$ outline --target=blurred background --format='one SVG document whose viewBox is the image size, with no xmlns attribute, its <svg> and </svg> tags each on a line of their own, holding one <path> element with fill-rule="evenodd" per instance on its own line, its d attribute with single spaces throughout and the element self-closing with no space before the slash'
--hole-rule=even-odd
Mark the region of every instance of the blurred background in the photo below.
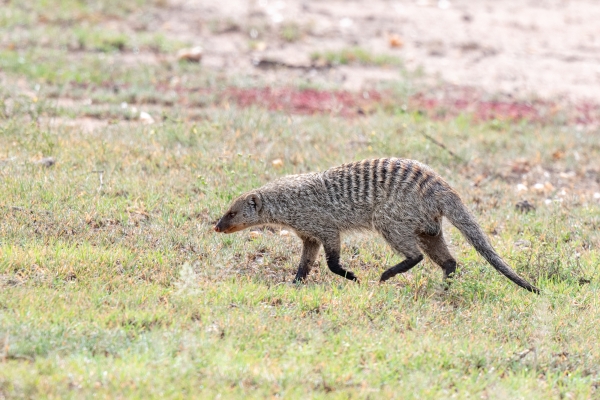
<svg viewBox="0 0 600 400">
<path fill-rule="evenodd" d="M 172 8 L 172 13 L 155 25 L 178 38 L 197 42 L 206 48 L 206 66 L 249 72 L 251 59 L 257 67 L 271 60 L 288 69 L 302 69 L 293 74 L 315 82 L 322 80 L 336 83 L 347 89 L 360 89 L 367 85 L 399 79 L 396 66 L 400 66 L 410 72 L 421 72 L 432 82 L 442 81 L 449 84 L 471 86 L 491 92 L 499 92 L 514 96 L 563 96 L 572 99 L 588 97 L 598 101 L 600 77 L 600 39 L 599 34 L 600 4 L 596 2 L 575 1 L 453 1 L 443 0 L 391 1 L 298 1 L 288 0 L 226 1 L 220 2 L 181 2 Z M 309 69 L 310 66 L 331 68 L 321 70 Z"/>
<path fill-rule="evenodd" d="M 243 106 L 254 104 L 301 113 L 328 112 L 345 114 L 367 113 L 387 102 L 387 108 L 424 112 L 438 117 L 468 112 L 481 119 L 552 118 L 597 126 L 600 91 L 600 3 L 592 1 L 464 1 L 458 0 L 374 1 L 226 0 L 220 1 L 140 0 L 125 2 L 106 0 L 95 2 L 72 0 L 48 1 L 5 1 L 1 11 L 0 72 L 5 83 L 12 71 L 36 80 L 57 97 L 81 98 L 89 103 L 99 96 L 100 86 L 113 86 L 114 91 L 129 91 L 131 103 L 145 102 L 190 105 L 219 104 L 224 98 Z M 298 94 L 298 88 L 318 90 Z"/>
</svg>

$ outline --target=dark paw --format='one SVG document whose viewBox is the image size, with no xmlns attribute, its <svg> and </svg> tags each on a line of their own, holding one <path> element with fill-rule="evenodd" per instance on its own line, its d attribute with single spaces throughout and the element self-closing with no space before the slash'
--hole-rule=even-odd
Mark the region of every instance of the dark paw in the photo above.
<svg viewBox="0 0 600 400">
<path fill-rule="evenodd" d="M 388 270 L 383 273 L 380 278 L 380 283 L 383 282 L 384 282 L 389 279 L 395 275 L 394 273 Z"/>
<path fill-rule="evenodd" d="M 357 278 L 353 272 L 347 271 L 346 271 L 344 275 L 345 278 L 349 280 L 354 281 L 358 283 L 359 283 L 359 279 Z"/>
<path fill-rule="evenodd" d="M 456 270 L 456 261 L 452 260 L 448 260 L 443 264 L 444 278 L 446 279 L 450 279 L 454 277 Z"/>
</svg>

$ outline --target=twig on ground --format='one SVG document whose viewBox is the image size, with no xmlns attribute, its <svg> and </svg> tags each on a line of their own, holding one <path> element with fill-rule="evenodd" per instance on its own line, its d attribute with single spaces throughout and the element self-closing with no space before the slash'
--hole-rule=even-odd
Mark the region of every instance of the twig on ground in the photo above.
<svg viewBox="0 0 600 400">
<path fill-rule="evenodd" d="M 464 163 L 466 163 L 466 161 L 461 157 L 449 149 L 445 145 L 426 133 L 425 132 L 421 132 L 424 137 L 439 147 L 443 149 L 449 153 L 452 156 Z"/>
<path fill-rule="evenodd" d="M 94 170 L 96 171 L 91 171 L 91 173 L 97 173 L 99 178 L 99 186 L 97 190 L 99 193 L 102 192 L 103 188 L 103 177 L 104 171 L 102 170 Z"/>
<path fill-rule="evenodd" d="M 532 347 L 530 348 L 528 348 L 520 352 L 514 354 L 515 361 L 516 360 L 520 360 L 522 359 L 530 353 L 534 351 L 534 348 Z"/>
</svg>

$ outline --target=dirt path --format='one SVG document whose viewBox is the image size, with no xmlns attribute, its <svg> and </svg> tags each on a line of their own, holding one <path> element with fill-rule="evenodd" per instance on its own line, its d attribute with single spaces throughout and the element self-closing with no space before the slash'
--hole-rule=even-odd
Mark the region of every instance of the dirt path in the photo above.
<svg viewBox="0 0 600 400">
<path fill-rule="evenodd" d="M 398 68 L 350 65 L 320 70 L 305 68 L 278 68 L 263 70 L 253 66 L 252 60 L 268 59 L 299 67 L 310 65 L 310 55 L 315 52 L 360 47 L 374 54 L 389 54 L 401 58 L 409 71 L 423 70 L 424 81 L 435 84 L 442 82 L 460 86 L 471 86 L 489 93 L 524 98 L 536 97 L 600 103 L 600 1 L 505 1 L 427 0 L 386 2 L 377 0 L 368 2 L 348 1 L 253 0 L 190 1 L 175 0 L 159 12 L 160 27 L 167 35 L 184 39 L 202 46 L 205 52 L 203 63 L 210 67 L 238 75 L 257 76 L 269 82 L 302 77 L 312 82 L 337 84 L 346 89 L 357 90 L 383 80 L 397 80 L 400 76 Z M 401 43 L 401 47 L 390 47 L 390 38 L 394 35 Z"/>
</svg>

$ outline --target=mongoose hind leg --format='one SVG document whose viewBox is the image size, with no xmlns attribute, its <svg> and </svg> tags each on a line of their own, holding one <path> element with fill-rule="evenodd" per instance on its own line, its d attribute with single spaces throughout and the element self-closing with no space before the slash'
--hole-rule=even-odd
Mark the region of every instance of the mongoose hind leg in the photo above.
<svg viewBox="0 0 600 400">
<path fill-rule="evenodd" d="M 444 270 L 444 278 L 447 283 L 449 283 L 449 277 L 451 279 L 456 269 L 456 261 L 450 253 L 443 237 L 443 233 L 441 231 L 436 235 L 420 234 L 419 236 L 420 246 L 425 253 L 437 264 Z"/>
<path fill-rule="evenodd" d="M 334 273 L 353 281 L 360 283 L 358 279 L 353 272 L 345 270 L 339 263 L 340 255 L 340 250 L 341 246 L 340 242 L 339 233 L 335 235 L 331 235 L 327 238 L 321 238 L 325 252 L 328 268 Z"/>
<path fill-rule="evenodd" d="M 388 269 L 381 275 L 380 282 L 383 282 L 393 277 L 398 274 L 406 272 L 423 260 L 423 256 L 419 250 L 417 242 L 413 237 L 407 238 L 407 235 L 403 232 L 385 230 L 381 230 L 380 232 L 384 238 L 395 251 L 404 255 L 407 257 L 405 260 Z"/>
<path fill-rule="evenodd" d="M 320 249 L 321 243 L 317 240 L 313 238 L 307 237 L 300 237 L 303 241 L 303 249 L 301 258 L 297 273 L 293 281 L 295 283 L 299 283 L 303 282 L 306 278 L 308 274 L 318 255 Z"/>
</svg>

